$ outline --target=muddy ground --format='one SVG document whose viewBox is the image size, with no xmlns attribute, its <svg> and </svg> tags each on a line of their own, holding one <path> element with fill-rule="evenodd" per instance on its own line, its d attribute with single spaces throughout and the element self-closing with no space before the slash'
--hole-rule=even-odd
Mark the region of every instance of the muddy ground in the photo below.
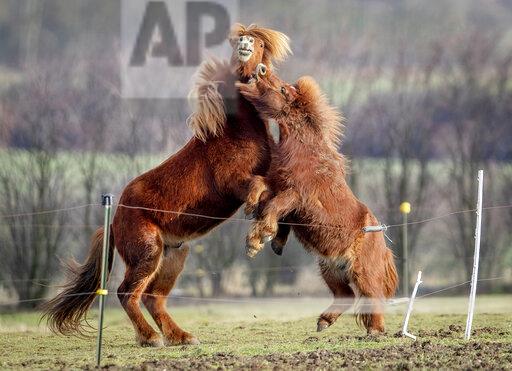
<svg viewBox="0 0 512 371">
<path fill-rule="evenodd" d="M 316 332 L 316 316 L 330 301 L 303 299 L 293 301 L 258 301 L 238 305 L 226 304 L 175 307 L 172 312 L 177 322 L 200 339 L 202 344 L 195 346 L 174 346 L 158 348 L 141 347 L 135 342 L 133 328 L 120 308 L 106 310 L 102 364 L 106 370 L 127 370 L 244 369 L 308 370 L 345 369 L 512 369 L 512 315 L 510 311 L 511 295 L 479 297 L 479 308 L 473 324 L 474 330 L 470 341 L 463 340 L 468 298 L 432 298 L 419 301 L 410 325 L 410 332 L 418 336 L 417 342 L 396 333 L 401 327 L 404 308 L 397 308 L 395 313 L 386 313 L 388 333 L 381 336 L 365 336 L 364 328 L 359 328 L 351 315 L 344 316 L 333 326 L 320 333 Z M 64 337 L 53 334 L 39 321 L 41 313 L 35 312 L 0 314 L 0 370 L 56 370 L 94 369 L 96 362 L 96 334 L 89 338 Z M 431 313 L 441 308 L 443 313 Z"/>
<path fill-rule="evenodd" d="M 273 354 L 247 357 L 224 353 L 220 353 L 210 356 L 161 361 L 149 361 L 131 369 L 136 370 L 180 370 L 195 369 L 200 370 L 223 369 L 269 369 L 278 370 L 301 369 L 306 370 L 347 368 L 348 369 L 365 369 L 372 368 L 405 370 L 423 368 L 489 369 L 512 369 L 512 344 L 495 341 L 472 341 L 465 343 L 459 342 L 463 331 L 461 326 L 452 325 L 447 328 L 434 331 L 424 331 L 419 334 L 422 338 L 434 337 L 448 340 L 453 338 L 455 344 L 436 344 L 431 340 L 419 340 L 406 345 L 380 347 L 381 337 L 361 337 L 361 341 L 372 343 L 375 349 L 337 351 L 321 350 L 310 352 L 298 352 L 290 354 Z M 483 334 L 496 335 L 496 340 L 509 333 L 499 328 L 485 327 L 474 330 L 473 335 Z M 313 336 L 304 341 L 311 343 L 319 340 Z M 117 366 L 108 366 L 104 369 L 113 370 L 119 370 Z M 343 336 L 332 340 L 343 341 Z"/>
</svg>

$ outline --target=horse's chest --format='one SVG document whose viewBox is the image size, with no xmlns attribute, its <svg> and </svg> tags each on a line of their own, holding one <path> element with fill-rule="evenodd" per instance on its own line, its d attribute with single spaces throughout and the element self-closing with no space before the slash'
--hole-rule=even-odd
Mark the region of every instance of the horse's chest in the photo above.
<svg viewBox="0 0 512 371">
<path fill-rule="evenodd" d="M 236 171 L 244 173 L 247 172 L 251 174 L 264 175 L 267 173 L 270 167 L 271 159 L 271 148 L 266 138 L 253 138 L 255 139 L 245 141 L 242 143 L 238 143 L 236 147 L 233 151 L 230 151 L 229 159 L 226 163 L 226 166 L 230 167 Z"/>
</svg>

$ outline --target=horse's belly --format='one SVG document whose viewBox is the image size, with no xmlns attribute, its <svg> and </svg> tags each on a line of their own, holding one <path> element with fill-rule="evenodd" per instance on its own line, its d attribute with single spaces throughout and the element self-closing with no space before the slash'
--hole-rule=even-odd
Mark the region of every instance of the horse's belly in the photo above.
<svg viewBox="0 0 512 371">
<path fill-rule="evenodd" d="M 204 235 L 231 217 L 238 209 L 242 203 L 234 198 L 226 198 L 221 200 L 205 200 L 199 205 L 194 208 L 189 209 L 185 211 L 171 222 L 161 226 L 163 236 L 170 241 L 186 241 L 196 239 Z"/>
<path fill-rule="evenodd" d="M 312 253 L 321 257 L 330 258 L 342 258 L 344 259 L 353 241 L 353 236 L 347 233 L 341 228 L 326 226 L 294 226 L 294 232 L 297 238 L 303 245 L 305 249 Z"/>
</svg>

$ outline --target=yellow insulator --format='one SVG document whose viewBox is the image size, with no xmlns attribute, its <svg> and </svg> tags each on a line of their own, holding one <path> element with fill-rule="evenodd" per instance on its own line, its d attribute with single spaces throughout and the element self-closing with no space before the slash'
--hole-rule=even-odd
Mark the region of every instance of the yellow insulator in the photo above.
<svg viewBox="0 0 512 371">
<path fill-rule="evenodd" d="M 195 272 L 195 275 L 200 278 L 205 276 L 206 272 L 202 269 L 198 268 Z"/>
<path fill-rule="evenodd" d="M 411 211 L 411 204 L 408 202 L 404 202 L 400 204 L 400 212 L 404 214 L 409 214 Z"/>
</svg>

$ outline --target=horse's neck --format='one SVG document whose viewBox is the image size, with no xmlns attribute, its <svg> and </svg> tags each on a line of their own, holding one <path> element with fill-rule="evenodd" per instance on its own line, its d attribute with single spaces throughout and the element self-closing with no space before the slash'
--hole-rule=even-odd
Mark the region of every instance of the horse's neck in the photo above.
<svg viewBox="0 0 512 371">
<path fill-rule="evenodd" d="M 266 141 L 269 137 L 269 129 L 268 120 L 262 119 L 257 111 L 251 103 L 245 99 L 242 95 L 238 93 L 237 96 L 229 105 L 231 109 L 231 113 L 226 123 L 227 128 L 226 133 L 229 134 L 234 134 L 237 138 L 241 137 L 254 136 L 254 135 L 264 137 Z"/>
<path fill-rule="evenodd" d="M 294 174 L 295 181 L 309 183 L 315 178 L 315 183 L 332 182 L 336 183 L 337 187 L 346 188 L 346 184 L 342 159 L 338 153 L 333 153 L 331 149 L 324 143 L 303 142 L 300 137 L 296 137 L 293 133 L 289 134 L 285 137 L 280 139 L 279 147 L 277 156 L 280 167 L 287 172 Z"/>
</svg>

